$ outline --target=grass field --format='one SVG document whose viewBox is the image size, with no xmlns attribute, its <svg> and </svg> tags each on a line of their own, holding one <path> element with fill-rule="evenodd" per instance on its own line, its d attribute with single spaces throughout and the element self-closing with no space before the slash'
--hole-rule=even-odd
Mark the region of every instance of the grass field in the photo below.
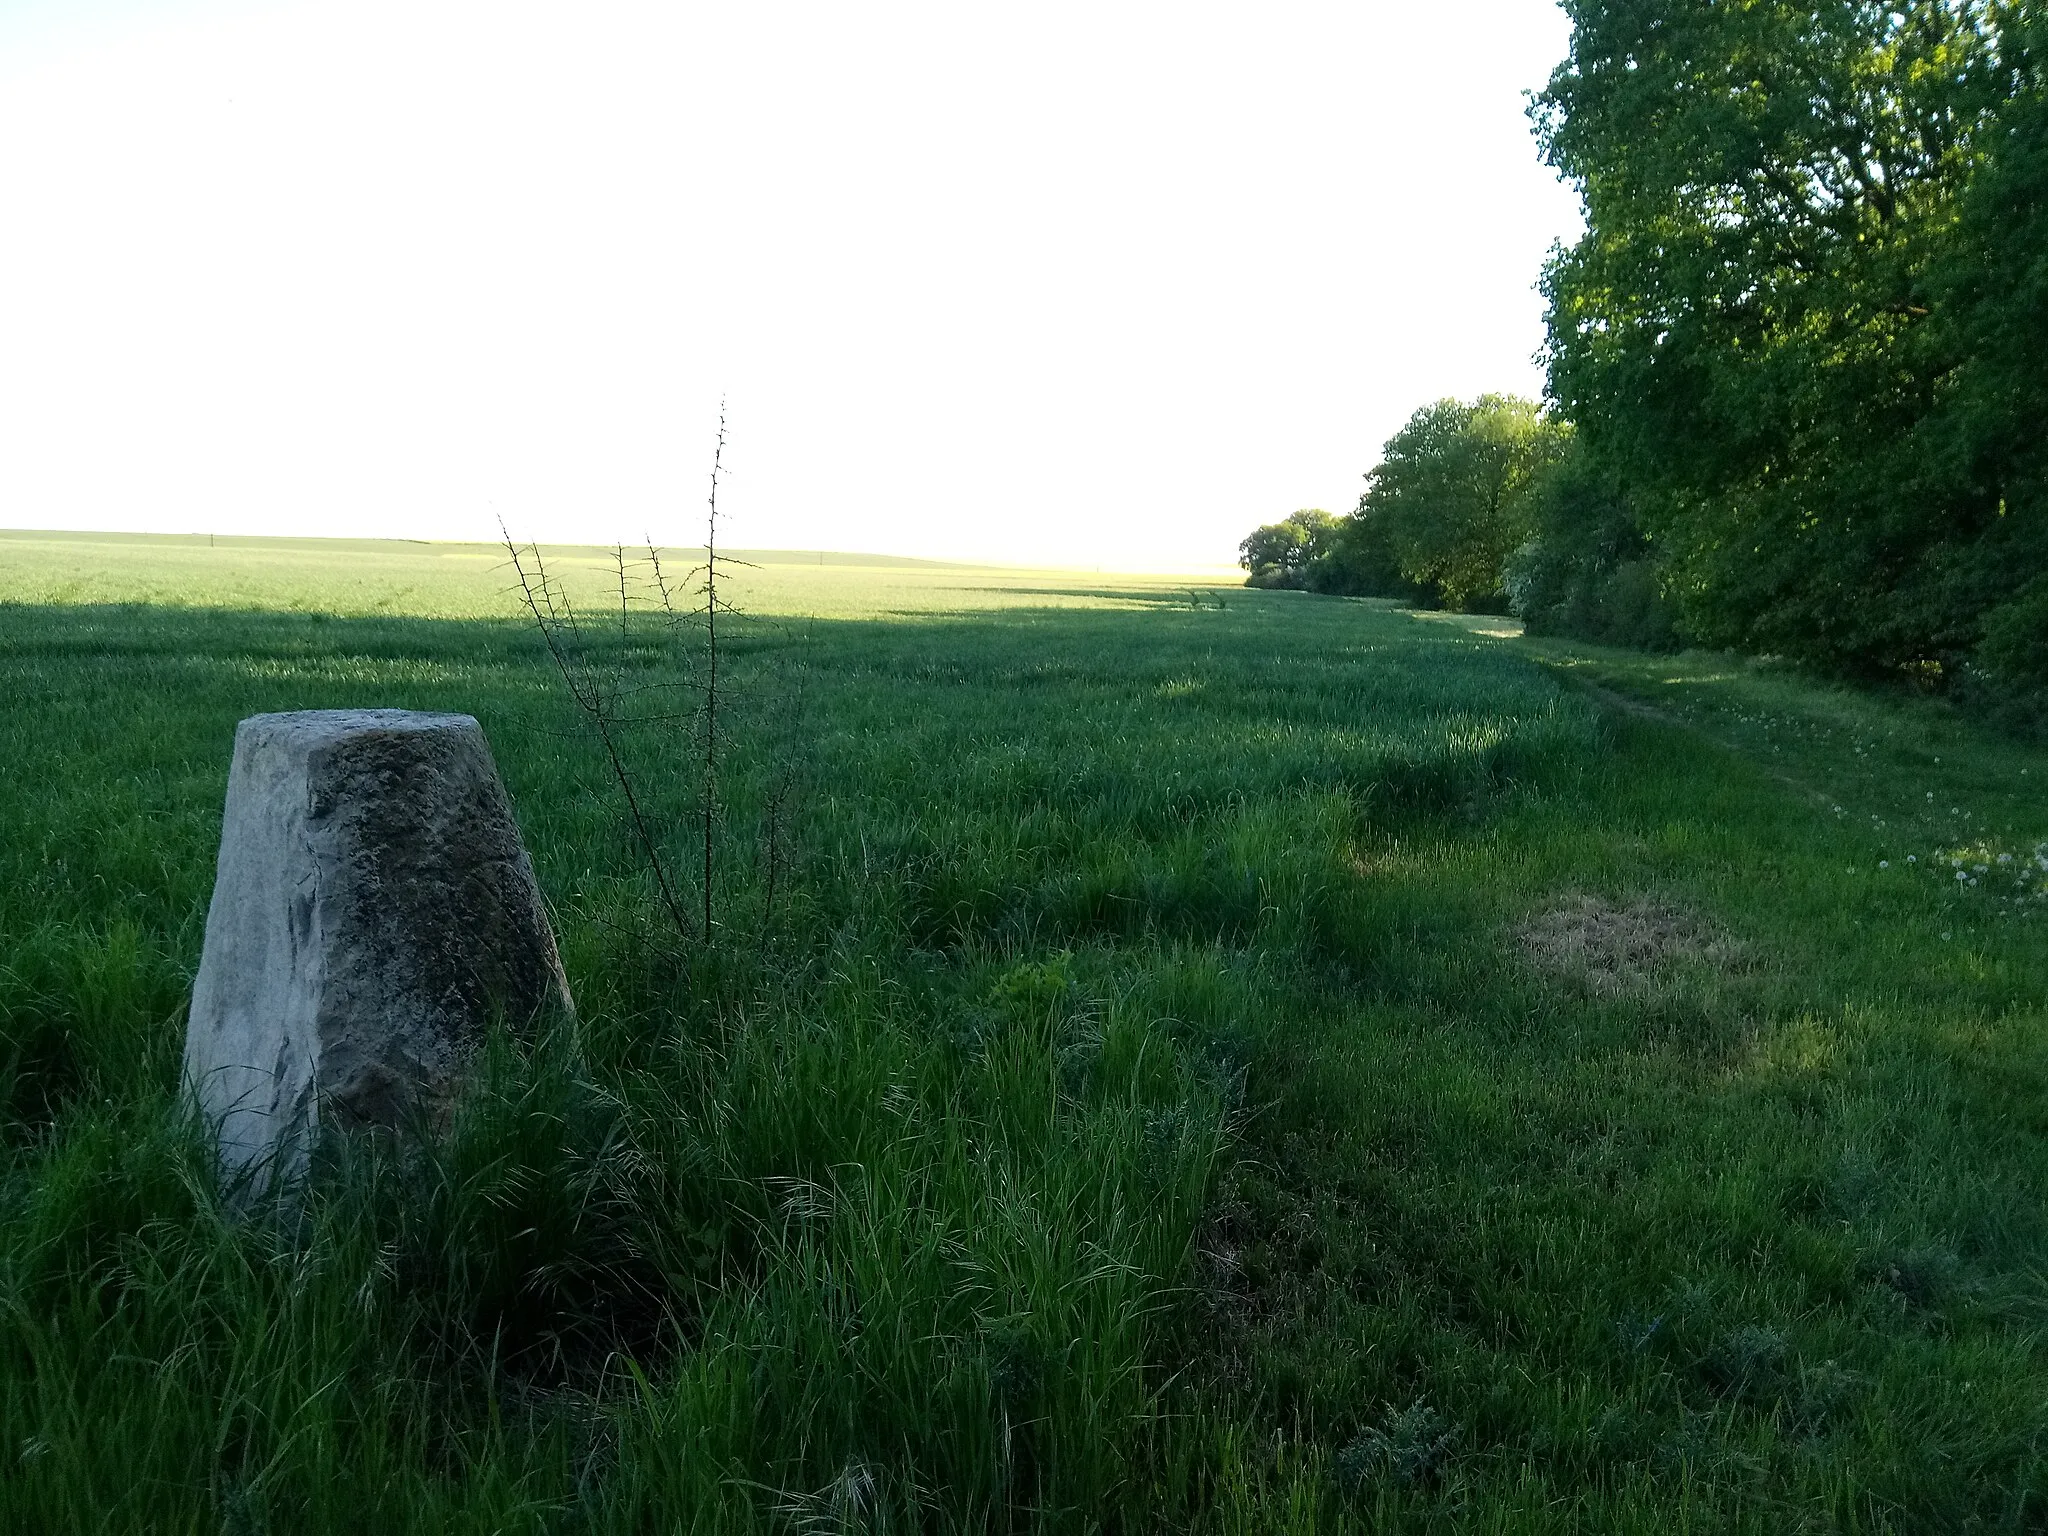
<svg viewBox="0 0 2048 1536">
<path fill-rule="evenodd" d="M 715 1531 L 2025 1531 L 2048 1515 L 2048 754 L 1977 733 L 1934 702 L 1857 695 L 1726 659 L 1601 653 L 1364 602 L 1069 573 L 779 562 L 741 572 L 719 941 L 675 954 L 603 763 L 488 550 L 5 536 L 0 557 L 0 1523 L 18 1532 Z M 444 1144 L 340 1148 L 294 1222 L 229 1218 L 174 1089 L 235 721 L 260 710 L 376 704 L 473 712 L 489 734 L 557 918 L 579 1018 L 494 1042 Z M 672 740 L 632 746 L 681 869 L 694 788 Z M 763 805 L 790 774 L 789 873 L 774 904 L 763 888 Z M 646 623 L 591 647 L 633 677 L 671 666 Z M 599 609 L 604 561 L 565 550 L 554 565 Z"/>
</svg>

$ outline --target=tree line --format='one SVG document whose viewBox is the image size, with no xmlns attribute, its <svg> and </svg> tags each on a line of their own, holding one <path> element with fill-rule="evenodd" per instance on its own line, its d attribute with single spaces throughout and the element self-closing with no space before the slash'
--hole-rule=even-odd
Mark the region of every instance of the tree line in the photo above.
<svg viewBox="0 0 2048 1536">
<path fill-rule="evenodd" d="M 1535 630 L 1652 647 L 1691 643 L 1782 655 L 1845 675 L 1912 678 L 2012 697 L 2048 696 L 2048 0 L 1942 0 L 1730 5 L 1718 0 L 1570 0 L 1572 48 L 1531 110 L 1543 154 L 1583 195 L 1587 232 L 1545 267 L 1547 400 L 1441 401 L 1423 408 L 1389 441 L 1356 509 L 1342 517 L 1307 511 L 1255 532 L 1241 547 L 1253 583 L 1515 611 Z"/>
</svg>

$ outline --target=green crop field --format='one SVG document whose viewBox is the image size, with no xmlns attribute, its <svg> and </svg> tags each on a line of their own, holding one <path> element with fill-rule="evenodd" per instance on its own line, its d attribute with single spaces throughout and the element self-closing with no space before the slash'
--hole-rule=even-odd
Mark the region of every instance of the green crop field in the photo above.
<svg viewBox="0 0 2048 1536">
<path fill-rule="evenodd" d="M 610 772 L 490 548 L 4 535 L 0 536 L 0 1522 L 20 1532 L 1405 1531 L 2039 1531 L 2048 1509 L 2048 754 L 1978 732 L 1934 701 L 1847 693 L 1744 662 L 1601 653 L 1375 603 L 1129 577 L 776 556 L 735 572 L 714 938 L 684 943 L 666 923 Z M 555 914 L 578 1014 L 494 1038 L 441 1141 L 336 1143 L 297 1207 L 241 1217 L 223 1209 L 175 1081 L 236 720 L 263 710 L 367 705 L 469 711 L 488 732 Z M 699 640 L 636 606 L 621 629 L 605 555 L 553 551 L 596 669 L 684 701 Z M 671 866 L 694 893 L 699 781 L 686 719 L 634 729 L 624 748 Z"/>
</svg>

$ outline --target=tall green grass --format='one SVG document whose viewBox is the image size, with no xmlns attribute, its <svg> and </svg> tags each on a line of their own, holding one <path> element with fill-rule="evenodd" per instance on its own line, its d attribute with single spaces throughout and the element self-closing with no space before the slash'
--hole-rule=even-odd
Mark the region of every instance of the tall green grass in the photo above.
<svg viewBox="0 0 2048 1536">
<path fill-rule="evenodd" d="M 2027 908 L 1925 869 L 1947 828 L 1875 803 L 1872 755 L 2014 845 L 2048 834 L 2028 789 L 2048 764 L 1933 715 L 1682 660 L 1656 676 L 1583 650 L 1543 653 L 1671 715 L 1628 714 L 1510 645 L 1365 604 L 1113 585 L 1020 607 L 953 574 L 890 575 L 879 599 L 846 572 L 831 597 L 765 581 L 732 653 L 739 703 L 724 833 L 745 854 L 777 774 L 799 769 L 788 898 L 765 911 L 756 864 L 732 858 L 720 942 L 678 958 L 661 942 L 635 840 L 535 638 L 510 619 L 325 613 L 310 575 L 258 606 L 1 606 L 0 959 L 0 1517 L 16 1530 L 656 1530 L 2025 1529 L 2048 1513 L 2038 1433 L 2048 1312 L 2048 958 Z M 174 1082 L 235 720 L 256 710 L 374 704 L 472 711 L 489 733 L 558 919 L 579 1014 L 493 1041 L 444 1139 L 333 1145 L 303 1205 L 237 1220 L 221 1208 Z M 1527 919 L 1577 903 L 1675 912 L 1705 941 L 1615 982 L 1531 956 Z M 636 766 L 680 853 L 695 784 L 648 738 Z M 1764 701 L 1800 728 L 1761 753 L 1740 722 Z M 657 668 L 658 650 L 629 634 L 617 662 Z"/>
</svg>

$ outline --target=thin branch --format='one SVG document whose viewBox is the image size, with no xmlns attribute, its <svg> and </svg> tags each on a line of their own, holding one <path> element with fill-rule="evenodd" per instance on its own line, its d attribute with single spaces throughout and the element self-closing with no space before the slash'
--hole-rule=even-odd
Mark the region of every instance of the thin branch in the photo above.
<svg viewBox="0 0 2048 1536">
<path fill-rule="evenodd" d="M 555 604 L 547 595 L 547 580 L 537 545 L 531 549 L 539 583 L 528 574 L 518 548 L 501 520 L 501 531 L 520 585 L 521 596 L 574 700 L 596 730 L 613 773 L 623 793 L 638 840 L 654 874 L 663 904 L 679 934 L 689 936 L 692 927 L 676 894 L 618 746 L 609 713 L 600 694 L 586 692 L 578 683 L 578 670 L 561 642 Z"/>
<path fill-rule="evenodd" d="M 717 806 L 718 653 L 717 632 L 717 500 L 726 435 L 726 406 L 721 399 L 718 435 L 710 480 L 705 573 L 705 623 L 707 635 L 707 677 L 704 695 L 705 720 L 702 801 L 702 932 L 708 943 L 714 927 L 715 825 Z"/>
</svg>

